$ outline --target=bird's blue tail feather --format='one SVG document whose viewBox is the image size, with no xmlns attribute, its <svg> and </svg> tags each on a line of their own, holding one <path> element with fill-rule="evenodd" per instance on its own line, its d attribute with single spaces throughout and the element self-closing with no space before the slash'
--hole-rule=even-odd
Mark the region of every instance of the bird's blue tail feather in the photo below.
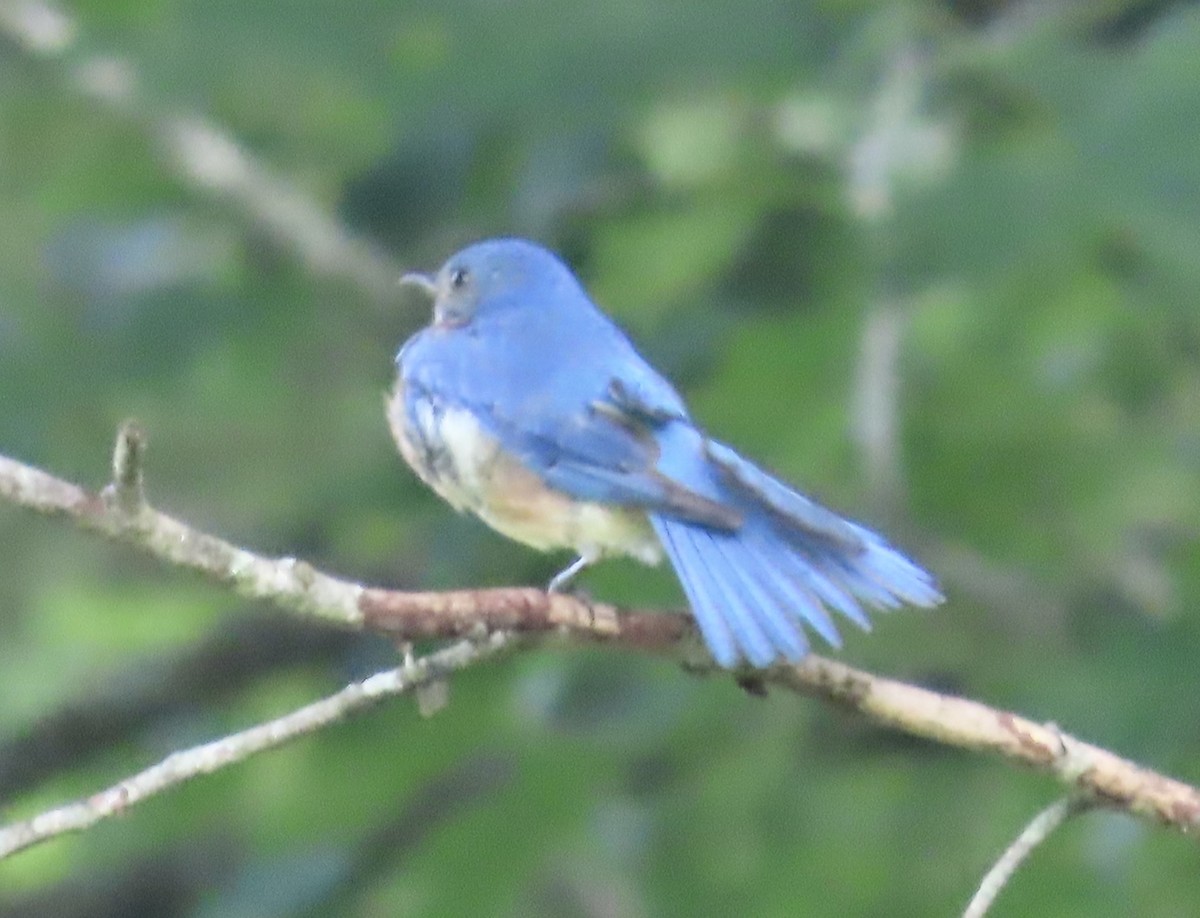
<svg viewBox="0 0 1200 918">
<path fill-rule="evenodd" d="M 837 631 L 815 597 L 802 586 L 789 568 L 789 548 L 782 543 L 771 544 L 764 539 L 748 539 L 741 533 L 722 533 L 667 517 L 652 514 L 651 521 L 682 584 L 706 644 L 719 664 L 731 668 L 743 659 L 757 667 L 767 667 L 779 657 L 796 662 L 805 656 L 809 648 L 800 623 L 806 622 L 831 643 L 838 643 Z"/>
<path fill-rule="evenodd" d="M 784 554 L 783 562 L 790 575 L 809 588 L 823 605 L 841 614 L 865 631 L 870 631 L 870 622 L 858 601 L 846 590 L 836 584 L 842 578 L 839 570 L 819 569 L 793 551 Z"/>
<path fill-rule="evenodd" d="M 822 530 L 806 540 L 802 521 L 784 517 L 777 511 L 787 488 L 747 462 L 739 468 L 738 485 L 769 480 L 773 489 L 770 506 L 762 507 L 748 500 L 745 492 L 734 498 L 745 511 L 745 524 L 735 532 L 725 532 L 669 516 L 651 513 L 650 519 L 684 589 L 703 636 L 716 661 L 729 668 L 744 660 L 757 667 L 766 667 L 779 658 L 794 662 L 803 658 L 810 648 L 802 626 L 808 626 L 833 647 L 842 643 L 830 612 L 837 612 L 864 630 L 871 628 L 863 605 L 886 611 L 907 604 L 932 607 L 942 599 L 930 576 L 865 527 L 840 519 L 797 494 L 808 517 L 821 519 Z"/>
<path fill-rule="evenodd" d="M 734 667 L 745 652 L 745 641 L 734 635 L 724 610 L 725 602 L 718 594 L 712 595 L 709 568 L 701 538 L 707 538 L 707 533 L 702 529 L 674 523 L 660 516 L 652 515 L 650 520 L 671 561 L 708 648 L 719 664 L 728 668 Z"/>
<path fill-rule="evenodd" d="M 722 560 L 709 571 L 715 576 L 731 572 L 740 573 L 740 579 L 728 578 L 723 583 L 723 591 L 727 598 L 727 608 L 735 610 L 735 617 L 745 619 L 769 641 L 752 660 L 765 659 L 768 665 L 779 653 L 790 659 L 800 659 L 807 651 L 808 645 L 796 616 L 779 615 L 776 609 L 792 600 L 786 585 L 753 549 L 748 542 L 737 535 L 709 534 Z"/>
</svg>

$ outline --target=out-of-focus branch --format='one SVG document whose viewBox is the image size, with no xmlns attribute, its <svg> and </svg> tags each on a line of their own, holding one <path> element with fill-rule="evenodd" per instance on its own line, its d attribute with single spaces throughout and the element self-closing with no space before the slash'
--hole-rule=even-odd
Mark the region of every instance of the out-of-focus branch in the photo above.
<svg viewBox="0 0 1200 918">
<path fill-rule="evenodd" d="M 158 145 L 170 170 L 191 188 L 224 201 L 262 228 L 276 245 L 295 252 L 310 269 L 318 273 L 344 277 L 376 300 L 393 301 L 399 269 L 376 245 L 352 233 L 329 210 L 290 181 L 273 173 L 221 126 L 198 115 L 163 109 L 144 89 L 135 64 L 127 58 L 79 53 L 79 26 L 74 18 L 47 0 L 0 0 L 0 34 L 31 56 L 61 62 L 73 89 L 110 111 L 139 125 Z"/>
<path fill-rule="evenodd" d="M 194 529 L 157 511 L 140 499 L 132 506 L 115 484 L 101 496 L 9 458 L 0 457 L 0 499 L 63 518 L 182 568 L 194 570 L 245 595 L 267 599 L 284 608 L 345 626 L 373 630 L 399 641 L 435 637 L 471 637 L 475 641 L 382 675 L 272 723 L 218 743 L 175 757 L 99 796 L 0 831 L 10 852 L 62 832 L 80 829 L 119 809 L 199 773 L 205 773 L 337 719 L 379 697 L 422 685 L 448 670 L 466 666 L 505 643 L 501 635 L 511 632 L 544 633 L 644 650 L 677 660 L 696 659 L 697 638 L 691 618 L 684 613 L 621 609 L 573 596 L 520 587 L 417 594 L 369 588 L 324 574 L 295 559 L 267 559 Z M 751 689 L 773 686 L 824 699 L 854 710 L 878 724 L 950 746 L 999 755 L 1007 761 L 1048 773 L 1082 799 L 1128 812 L 1196 836 L 1200 831 L 1200 790 L 1144 768 L 1047 725 L 978 703 L 877 676 L 811 655 L 799 665 L 736 673 L 742 685 Z M 144 445 L 136 425 L 124 425 L 118 435 L 118 478 L 139 481 Z M 708 658 L 692 667 L 699 672 L 721 673 Z"/>
<path fill-rule="evenodd" d="M 898 505 L 905 485 L 899 438 L 901 405 L 899 368 L 909 295 L 898 289 L 905 272 L 894 260 L 896 195 L 904 186 L 946 174 L 953 160 L 954 132 L 951 124 L 934 121 L 925 111 L 930 65 L 915 43 L 902 43 L 882 76 L 870 105 L 865 107 L 863 128 L 846 154 L 847 193 L 851 212 L 861 221 L 874 245 L 876 288 L 866 314 L 856 370 L 852 434 L 861 450 L 873 497 L 891 511 Z"/>
<path fill-rule="evenodd" d="M 174 753 L 161 762 L 86 799 L 41 813 L 31 819 L 0 827 L 0 859 L 59 835 L 81 831 L 168 789 L 196 777 L 213 772 L 337 722 L 359 710 L 393 696 L 402 694 L 497 653 L 507 644 L 503 634 L 495 634 L 481 642 L 461 642 L 423 658 L 353 684 L 328 697 L 279 718 L 188 750 Z"/>
<path fill-rule="evenodd" d="M 348 853 L 344 872 L 301 912 L 301 916 L 320 916 L 371 912 L 362 902 L 382 877 L 396 875 L 419 850 L 428 837 L 457 815 L 480 805 L 512 785 L 519 770 L 517 752 L 507 749 L 492 751 L 474 751 L 466 758 L 451 765 L 411 791 L 402 805 L 384 815 L 387 821 L 361 837 Z"/>
<path fill-rule="evenodd" d="M 897 304 L 887 301 L 874 304 L 865 317 L 855 377 L 853 424 L 854 437 L 862 451 L 872 493 L 890 504 L 902 490 L 899 438 L 899 401 L 900 379 L 898 369 L 906 315 Z"/>
</svg>

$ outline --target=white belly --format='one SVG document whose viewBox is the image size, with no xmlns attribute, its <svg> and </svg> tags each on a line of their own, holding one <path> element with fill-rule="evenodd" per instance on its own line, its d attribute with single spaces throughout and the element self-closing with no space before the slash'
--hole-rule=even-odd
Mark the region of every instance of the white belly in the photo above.
<svg viewBox="0 0 1200 918">
<path fill-rule="evenodd" d="M 541 478 L 500 449 L 497 441 L 482 429 L 472 414 L 458 408 L 438 412 L 429 402 L 417 402 L 411 418 L 406 413 L 399 383 L 387 406 L 390 428 L 404 458 L 429 486 L 459 511 L 469 510 L 503 535 L 543 551 L 570 548 L 591 561 L 607 555 L 628 555 L 648 564 L 658 564 L 663 554 L 659 543 L 641 510 L 576 500 L 546 486 Z"/>
</svg>

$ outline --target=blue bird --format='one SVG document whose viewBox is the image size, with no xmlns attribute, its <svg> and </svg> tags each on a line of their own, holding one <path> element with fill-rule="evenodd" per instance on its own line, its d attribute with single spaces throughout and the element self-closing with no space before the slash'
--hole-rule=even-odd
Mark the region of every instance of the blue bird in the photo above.
<svg viewBox="0 0 1200 918">
<path fill-rule="evenodd" d="M 594 305 L 569 269 L 552 252 L 522 239 L 497 239 L 474 244 L 452 256 L 434 277 L 410 273 L 401 280 L 425 289 L 433 298 L 433 322 L 404 343 L 396 359 L 399 379 L 387 404 L 388 421 L 403 457 L 429 486 L 459 511 L 471 511 L 500 533 L 540 550 L 572 549 L 579 558 L 551 581 L 550 589 L 560 589 L 582 569 L 605 556 L 627 555 L 651 565 L 668 556 L 713 658 L 725 668 L 745 662 L 761 669 L 778 660 L 799 661 L 809 650 L 806 625 L 832 646 L 841 646 L 832 611 L 869 630 L 863 607 L 933 606 L 943 600 L 931 577 L 870 530 L 836 515 L 791 489 L 697 427 L 679 394 L 637 351 L 620 329 Z"/>
</svg>

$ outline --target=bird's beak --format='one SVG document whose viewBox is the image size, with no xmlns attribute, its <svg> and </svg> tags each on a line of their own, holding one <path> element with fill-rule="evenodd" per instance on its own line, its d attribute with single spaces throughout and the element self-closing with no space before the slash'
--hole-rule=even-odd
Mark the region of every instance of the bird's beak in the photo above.
<svg viewBox="0 0 1200 918">
<path fill-rule="evenodd" d="M 436 298 L 437 292 L 437 286 L 434 280 L 427 275 L 417 272 L 410 272 L 401 276 L 398 282 L 400 286 L 412 286 L 417 287 L 423 290 L 431 297 Z"/>
</svg>

